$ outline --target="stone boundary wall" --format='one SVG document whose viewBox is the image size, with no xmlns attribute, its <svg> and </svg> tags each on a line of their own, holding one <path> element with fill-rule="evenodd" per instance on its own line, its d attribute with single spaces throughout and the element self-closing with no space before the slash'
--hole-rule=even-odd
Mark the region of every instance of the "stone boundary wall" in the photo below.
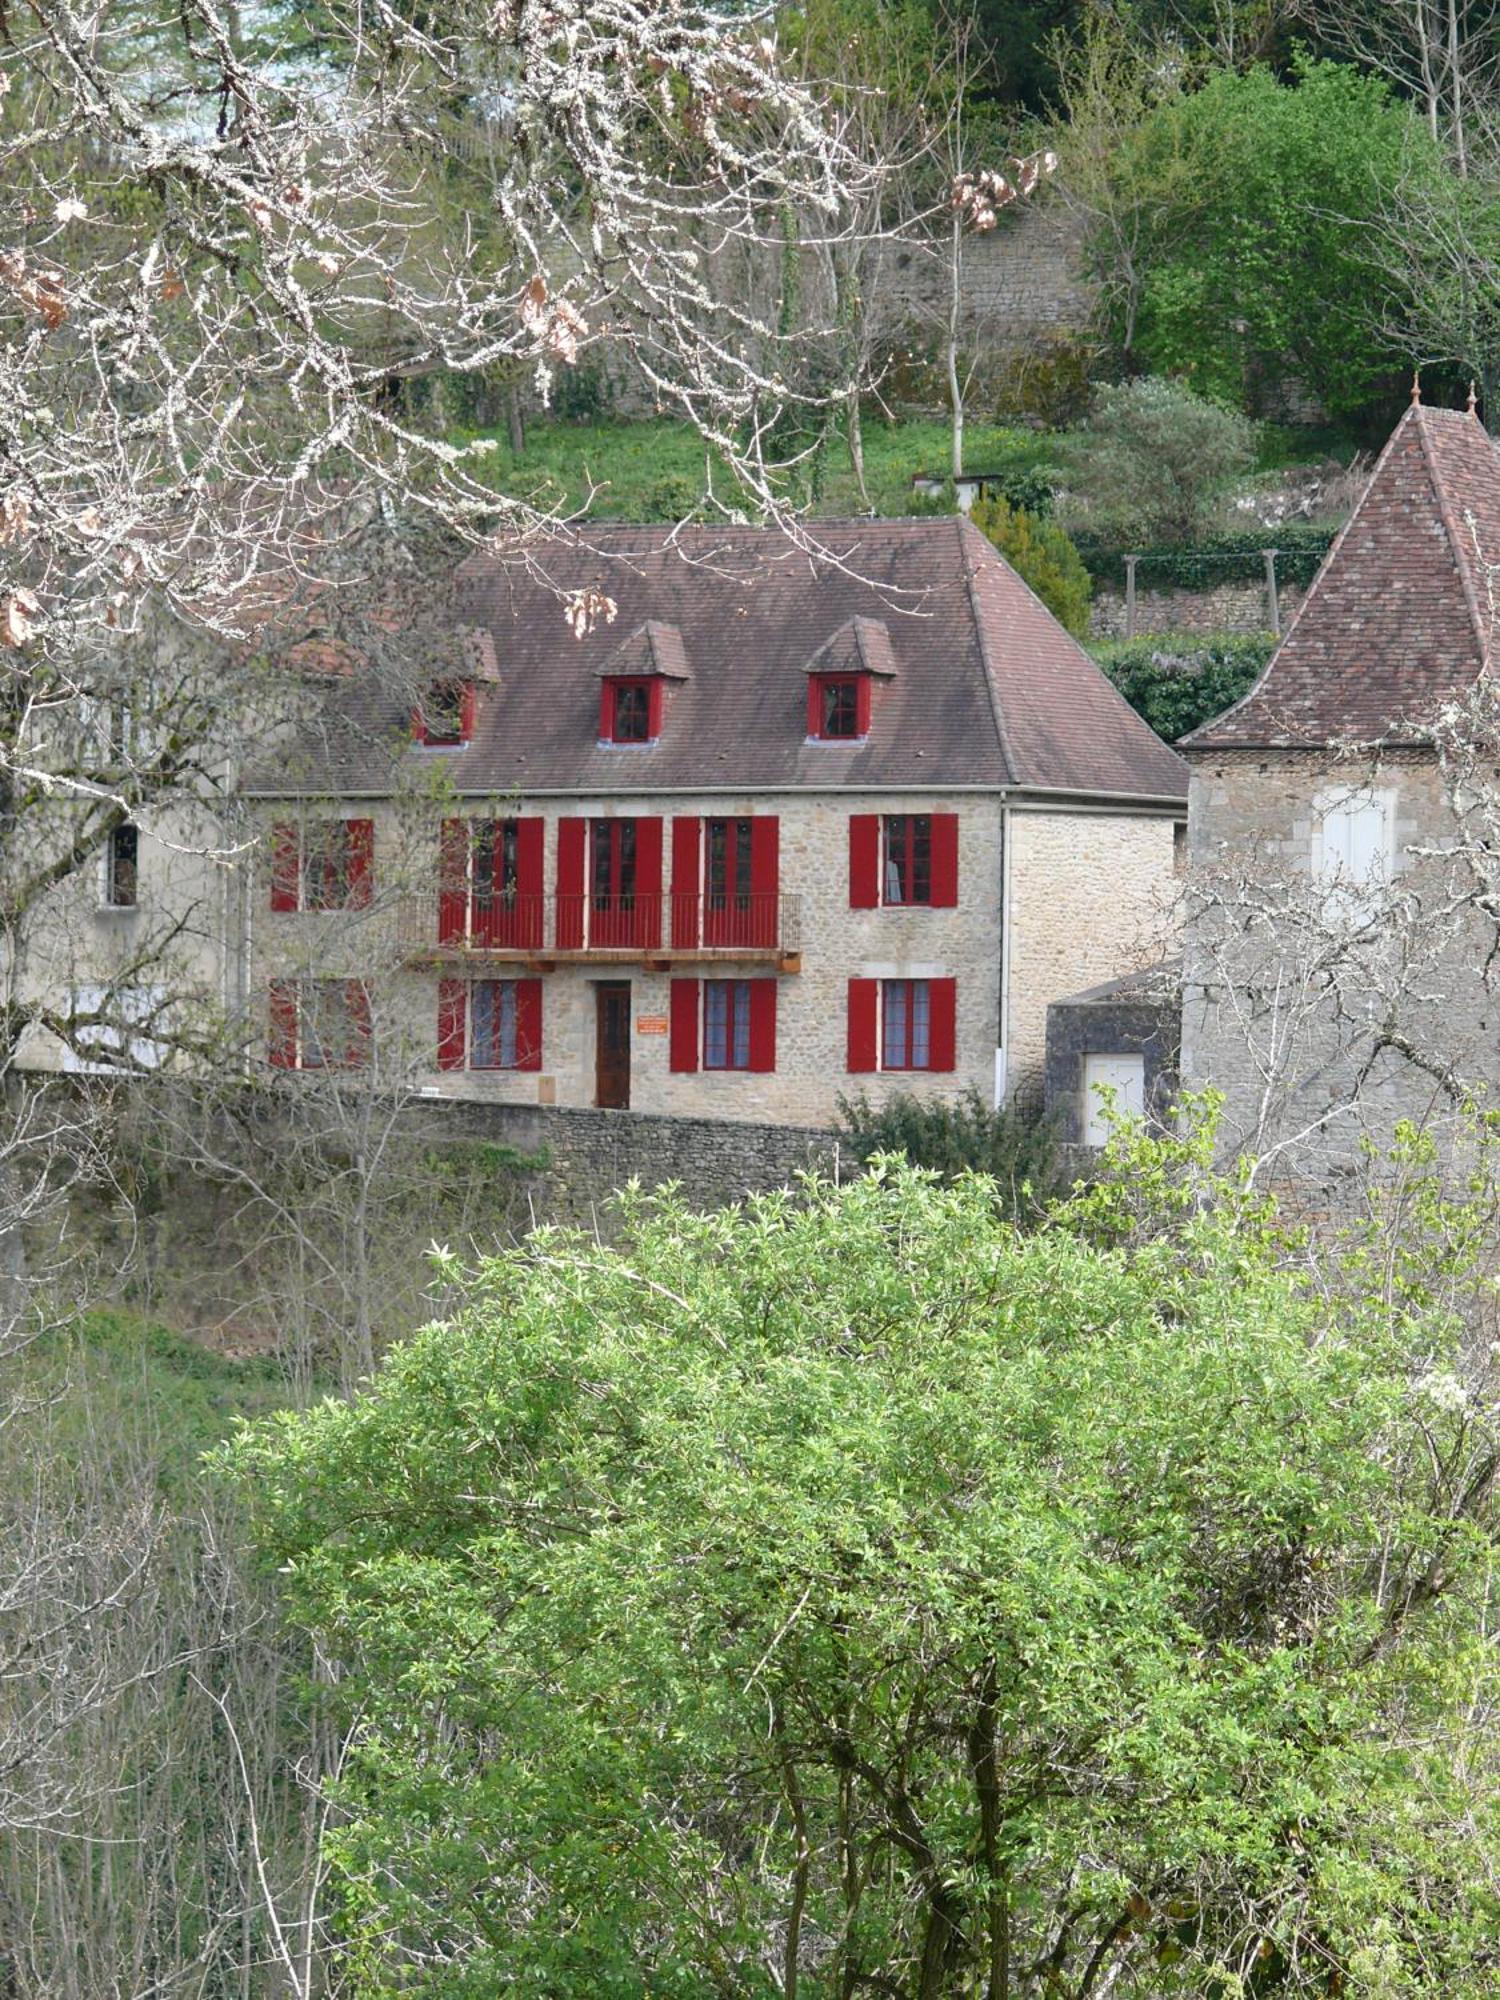
<svg viewBox="0 0 1500 2000">
<path fill-rule="evenodd" d="M 1141 637 L 1159 634 L 1269 631 L 1269 611 L 1264 583 L 1224 584 L 1208 591 L 1154 591 L 1138 588 L 1136 597 L 1135 636 Z M 1092 601 L 1090 635 L 1093 640 L 1123 639 L 1126 635 L 1126 604 L 1124 591 L 1113 587 L 1097 590 Z M 1277 592 L 1281 629 L 1284 634 L 1306 591 L 1282 583 Z"/>
<path fill-rule="evenodd" d="M 424 1139 L 503 1145 L 531 1155 L 545 1150 L 548 1160 L 533 1192 L 538 1219 L 593 1225 L 615 1191 L 635 1177 L 647 1188 L 678 1180 L 691 1207 L 709 1209 L 789 1184 L 800 1170 L 812 1168 L 835 1173 L 841 1164 L 838 1136 L 828 1129 L 644 1113 L 459 1102 L 413 1106 Z"/>
</svg>

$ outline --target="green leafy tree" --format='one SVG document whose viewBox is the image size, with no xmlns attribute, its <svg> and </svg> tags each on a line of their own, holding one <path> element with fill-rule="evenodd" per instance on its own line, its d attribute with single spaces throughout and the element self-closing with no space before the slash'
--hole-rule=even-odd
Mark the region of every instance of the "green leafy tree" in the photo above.
<svg viewBox="0 0 1500 2000">
<path fill-rule="evenodd" d="M 1015 506 L 999 495 L 975 500 L 970 517 L 1065 628 L 1078 637 L 1086 636 L 1089 626 L 1092 580 L 1071 540 L 1058 523 Z"/>
<path fill-rule="evenodd" d="M 705 1217 L 671 1199 L 627 1200 L 623 1246 L 551 1232 L 453 1282 L 453 1316 L 390 1354 L 365 1396 L 244 1433 L 231 1454 L 294 1617 L 315 1636 L 357 1727 L 330 1844 L 349 1989 L 363 1995 L 899 1996 L 1407 1996 L 1493 1993 L 1500 1827 L 1482 1730 L 1493 1703 L 1494 1429 L 1454 1359 L 1460 1323 L 1448 1303 L 1463 1230 L 1435 1208 L 1428 1252 L 1394 1259 L 1377 1232 L 1328 1286 L 1287 1260 L 1268 1209 L 1206 1175 L 1211 1140 L 1121 1142 L 1116 1175 L 1026 1234 L 999 1219 L 990 1183 L 938 1180 L 892 1160 L 842 1189 L 816 1183 Z"/>
<path fill-rule="evenodd" d="M 1251 466 L 1254 428 L 1234 410 L 1204 399 L 1180 384 L 1155 378 L 1102 387 L 1096 394 L 1089 420 L 1068 443 L 1067 454 L 1073 485 L 1093 523 L 1132 526 L 1153 540 L 1185 541 L 1205 531 L 1231 480 Z"/>
<path fill-rule="evenodd" d="M 1059 1191 L 1061 1182 L 1055 1128 L 1039 1115 L 1011 1106 L 991 1106 L 977 1089 L 970 1088 L 956 1102 L 923 1100 L 911 1092 L 898 1092 L 876 1105 L 863 1093 L 839 1100 L 839 1128 L 859 1162 L 867 1163 L 882 1155 L 902 1153 L 911 1163 L 951 1179 L 965 1173 L 985 1174 L 994 1182 L 1003 1211 L 1019 1218 L 1036 1215 L 1045 1201 Z"/>
<path fill-rule="evenodd" d="M 1165 741 L 1175 742 L 1246 695 L 1266 666 L 1275 642 L 1268 634 L 1227 634 L 1201 641 L 1146 638 L 1093 648 L 1093 656 L 1124 697 Z"/>
<path fill-rule="evenodd" d="M 1202 392 L 1253 410 L 1267 389 L 1294 375 L 1336 421 L 1381 419 L 1406 359 L 1371 302 L 1390 299 L 1390 324 L 1400 319 L 1384 237 L 1397 189 L 1445 171 L 1417 116 L 1379 81 L 1347 65 L 1301 60 L 1286 79 L 1265 68 L 1218 72 L 1201 89 L 1163 103 L 1127 158 L 1128 171 L 1147 180 L 1169 173 L 1174 199 L 1154 215 L 1138 256 L 1145 273 L 1130 355 L 1155 372 L 1186 376 Z"/>
</svg>

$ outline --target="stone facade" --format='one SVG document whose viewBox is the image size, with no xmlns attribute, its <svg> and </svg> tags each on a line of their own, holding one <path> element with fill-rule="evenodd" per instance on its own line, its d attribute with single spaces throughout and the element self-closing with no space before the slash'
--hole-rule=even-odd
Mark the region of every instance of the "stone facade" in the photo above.
<svg viewBox="0 0 1500 2000">
<path fill-rule="evenodd" d="M 1264 583 L 1224 584 L 1206 591 L 1173 590 L 1165 591 L 1137 590 L 1134 623 L 1135 635 L 1270 631 L 1270 612 Z M 1090 634 L 1094 640 L 1124 639 L 1127 633 L 1127 605 L 1124 591 L 1112 587 L 1096 590 L 1091 603 Z M 1285 631 L 1306 593 L 1294 586 L 1279 586 L 1277 594 L 1281 629 Z"/>
<path fill-rule="evenodd" d="M 711 964 L 675 959 L 670 950 L 635 953 L 633 962 L 555 962 L 538 953 L 543 983 L 542 1068 L 535 1072 L 436 1068 L 437 982 L 443 975 L 526 976 L 526 963 L 487 959 L 467 966 L 436 962 L 437 825 L 391 805 L 360 805 L 375 821 L 374 897 L 369 911 L 326 915 L 269 912 L 263 862 L 249 944 L 252 989 L 264 996 L 272 978 L 360 978 L 370 988 L 378 1059 L 427 1095 L 581 1111 L 596 1103 L 595 988 L 603 980 L 630 983 L 630 1109 L 653 1115 L 820 1128 L 834 1122 L 839 1096 L 862 1090 L 876 1101 L 899 1090 L 948 1099 L 972 1087 L 993 1102 L 1003 1021 L 1009 1032 L 1006 1086 L 1034 1100 L 1040 1096 L 1049 1000 L 1158 956 L 1173 885 L 1173 823 L 1164 814 L 1009 809 L 998 793 L 868 794 L 799 793 L 598 800 L 507 799 L 487 808 L 465 801 L 472 816 L 533 815 L 543 818 L 544 881 L 555 884 L 560 817 L 775 814 L 780 826 L 780 890 L 795 915 L 797 950 L 784 967 L 747 960 Z M 944 812 L 958 819 L 958 900 L 956 908 L 850 908 L 850 815 Z M 671 1071 L 669 1024 L 671 980 L 680 977 L 777 978 L 775 1072 Z M 849 979 L 953 979 L 956 987 L 955 1069 L 850 1075 L 848 1064 Z M 1011 928 L 1007 993 L 1003 988 L 1007 900 Z"/>
</svg>

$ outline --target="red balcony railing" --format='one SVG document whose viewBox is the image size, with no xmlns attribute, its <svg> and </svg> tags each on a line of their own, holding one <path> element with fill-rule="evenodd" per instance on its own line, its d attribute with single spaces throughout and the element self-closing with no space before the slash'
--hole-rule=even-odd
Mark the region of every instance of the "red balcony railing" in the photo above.
<svg viewBox="0 0 1500 2000">
<path fill-rule="evenodd" d="M 435 892 L 403 897 L 399 917 L 399 939 L 405 950 L 444 956 L 670 958 L 783 958 L 801 949 L 798 899 L 775 891 L 725 896 L 682 892 L 604 896 L 590 894 L 515 893 L 490 900 Z"/>
</svg>

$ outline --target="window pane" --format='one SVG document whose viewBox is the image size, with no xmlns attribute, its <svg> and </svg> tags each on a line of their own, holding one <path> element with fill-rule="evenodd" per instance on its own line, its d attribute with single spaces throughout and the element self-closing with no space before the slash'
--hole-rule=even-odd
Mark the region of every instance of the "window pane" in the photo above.
<svg viewBox="0 0 1500 2000">
<path fill-rule="evenodd" d="M 908 1066 L 914 1069 L 929 1068 L 929 984 L 926 980 L 910 982 L 910 1045 Z"/>
<path fill-rule="evenodd" d="M 885 833 L 884 902 L 889 905 L 898 905 L 908 900 L 906 893 L 907 820 L 904 815 L 886 816 L 884 823 Z"/>
<path fill-rule="evenodd" d="M 850 738 L 856 736 L 858 711 L 856 683 L 848 680 L 831 680 L 823 682 L 823 736 L 835 738 Z"/>
<path fill-rule="evenodd" d="M 119 826 L 111 834 L 107 873 L 107 901 L 111 906 L 125 908 L 134 907 L 137 901 L 138 830 L 132 826 Z"/>
<path fill-rule="evenodd" d="M 591 822 L 592 873 L 593 897 L 596 906 L 607 905 L 611 894 L 612 870 L 612 848 L 611 831 L 613 823 L 609 820 L 597 819 Z"/>
<path fill-rule="evenodd" d="M 471 1063 L 477 1068 L 514 1068 L 517 1060 L 516 1037 L 517 1007 L 516 983 L 512 981 L 481 981 L 471 987 Z"/>
<path fill-rule="evenodd" d="M 638 742 L 648 740 L 649 726 L 649 692 L 645 686 L 620 685 L 616 687 L 614 693 L 614 716 L 613 739 L 619 742 Z"/>
<path fill-rule="evenodd" d="M 734 1014 L 733 1023 L 733 1068 L 748 1069 L 750 1061 L 750 989 L 747 982 L 735 982 L 733 989 Z"/>
<path fill-rule="evenodd" d="M 931 900 L 931 820 L 929 816 L 916 816 L 909 821 L 909 865 L 907 901 L 918 904 L 928 904 Z"/>
<path fill-rule="evenodd" d="M 907 981 L 883 981 L 883 1053 L 882 1068 L 903 1068 L 907 1066 Z"/>
<path fill-rule="evenodd" d="M 720 1069 L 728 1066 L 729 983 L 720 981 L 707 981 L 705 985 L 705 1068 Z"/>
</svg>

